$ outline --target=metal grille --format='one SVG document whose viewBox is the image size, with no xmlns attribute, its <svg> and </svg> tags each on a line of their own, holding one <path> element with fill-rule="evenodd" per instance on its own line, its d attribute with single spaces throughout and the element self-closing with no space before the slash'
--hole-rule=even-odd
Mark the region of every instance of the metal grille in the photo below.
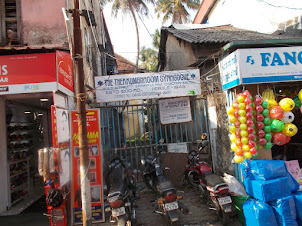
<svg viewBox="0 0 302 226">
<path fill-rule="evenodd" d="M 181 142 L 194 143 L 201 138 L 202 133 L 206 132 L 208 135 L 208 130 L 206 101 L 203 99 L 191 100 L 191 106 L 192 120 L 191 122 L 162 125 L 160 121 L 160 113 L 158 103 L 131 104 L 129 105 L 101 106 L 101 123 L 102 137 L 105 159 L 107 161 L 117 156 L 126 158 L 135 168 L 138 168 L 140 159 L 148 154 L 153 153 L 160 145 L 159 140 L 163 138 L 164 140 L 164 146 L 170 143 L 177 143 Z"/>
</svg>

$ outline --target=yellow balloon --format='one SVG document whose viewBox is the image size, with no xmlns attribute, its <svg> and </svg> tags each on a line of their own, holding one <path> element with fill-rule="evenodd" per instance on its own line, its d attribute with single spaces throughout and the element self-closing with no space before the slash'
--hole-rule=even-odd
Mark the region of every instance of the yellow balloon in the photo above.
<svg viewBox="0 0 302 226">
<path fill-rule="evenodd" d="M 252 156 L 253 155 L 249 152 L 245 152 L 244 155 L 244 156 L 246 159 L 250 159 Z"/>
<path fill-rule="evenodd" d="M 227 112 L 228 115 L 233 115 L 235 110 L 234 109 L 233 107 L 228 107 Z"/>
<path fill-rule="evenodd" d="M 237 97 L 237 101 L 240 103 L 243 103 L 245 99 L 246 98 L 242 95 L 240 95 Z"/>
<path fill-rule="evenodd" d="M 288 112 L 286 111 L 291 111 L 295 106 L 295 102 L 290 98 L 286 98 L 282 99 L 279 103 L 279 105 L 284 111 Z"/>
<path fill-rule="evenodd" d="M 296 135 L 296 134 L 298 130 L 298 128 L 292 123 L 289 123 L 285 124 L 283 129 L 282 132 L 287 136 L 291 137 L 295 135 Z"/>
<path fill-rule="evenodd" d="M 240 129 L 243 131 L 247 130 L 247 125 L 245 124 L 240 124 Z"/>
<path fill-rule="evenodd" d="M 248 151 L 250 150 L 249 145 L 243 145 L 242 147 L 243 151 L 247 152 Z"/>
<path fill-rule="evenodd" d="M 271 109 L 273 107 L 278 105 L 277 101 L 275 100 L 269 99 L 267 100 L 269 104 L 269 109 Z"/>
<path fill-rule="evenodd" d="M 238 109 L 244 110 L 246 107 L 245 103 L 239 103 L 238 107 L 240 108 Z"/>
<path fill-rule="evenodd" d="M 237 120 L 238 119 L 234 116 L 230 116 L 229 119 L 230 123 L 235 123 Z"/>
<path fill-rule="evenodd" d="M 231 134 L 230 137 L 230 139 L 233 143 L 236 139 L 236 138 L 235 134 Z"/>
<path fill-rule="evenodd" d="M 236 131 L 236 127 L 233 125 L 232 124 L 229 128 L 230 131 L 233 135 Z"/>
<path fill-rule="evenodd" d="M 244 157 L 243 156 L 239 156 L 235 155 L 233 159 L 236 163 L 240 163 L 244 161 Z"/>
<path fill-rule="evenodd" d="M 237 145 L 235 143 L 231 143 L 231 150 L 236 151 L 234 150 L 238 149 Z"/>
<path fill-rule="evenodd" d="M 298 98 L 302 101 L 302 89 L 301 89 L 298 94 Z"/>
<path fill-rule="evenodd" d="M 249 141 L 247 137 L 242 137 L 241 139 L 241 143 L 245 145 L 247 145 Z M 236 135 L 235 138 L 236 140 Z"/>
</svg>

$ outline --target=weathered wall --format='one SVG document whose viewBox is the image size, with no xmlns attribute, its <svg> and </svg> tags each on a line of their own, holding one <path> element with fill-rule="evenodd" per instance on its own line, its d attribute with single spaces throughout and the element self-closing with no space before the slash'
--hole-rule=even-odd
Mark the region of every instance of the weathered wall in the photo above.
<svg viewBox="0 0 302 226">
<path fill-rule="evenodd" d="M 56 44 L 60 46 L 67 42 L 67 37 L 64 19 L 62 11 L 62 7 L 65 7 L 65 1 L 59 0 L 50 0 L 52 1 L 44 0 L 28 0 L 24 1 L 21 1 L 21 7 L 22 29 L 22 36 L 23 44 L 31 45 Z"/>
</svg>

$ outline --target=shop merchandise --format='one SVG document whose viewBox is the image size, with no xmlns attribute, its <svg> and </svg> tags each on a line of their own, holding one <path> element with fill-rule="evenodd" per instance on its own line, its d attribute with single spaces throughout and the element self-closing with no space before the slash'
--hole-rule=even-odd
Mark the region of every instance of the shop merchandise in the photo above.
<svg viewBox="0 0 302 226">
<path fill-rule="evenodd" d="M 279 226 L 298 226 L 296 219 L 297 219 L 296 214 L 296 210 L 295 201 L 293 197 L 294 196 L 289 196 L 270 202 L 270 206 L 272 206 L 276 217 L 277 222 Z"/>
<path fill-rule="evenodd" d="M 296 212 L 298 225 L 302 225 L 302 192 L 296 192 L 298 193 L 294 193 L 293 195 L 295 202 Z"/>
</svg>

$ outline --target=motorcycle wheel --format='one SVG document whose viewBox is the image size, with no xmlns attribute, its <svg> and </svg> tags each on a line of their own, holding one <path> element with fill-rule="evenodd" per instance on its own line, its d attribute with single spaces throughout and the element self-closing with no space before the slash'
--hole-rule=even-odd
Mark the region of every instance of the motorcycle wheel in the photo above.
<svg viewBox="0 0 302 226">
<path fill-rule="evenodd" d="M 151 176 L 149 175 L 144 175 L 143 179 L 148 188 L 149 188 L 154 191 L 156 192 L 156 188 L 153 182 L 153 180 Z"/>
<path fill-rule="evenodd" d="M 219 209 L 218 212 L 218 216 L 219 220 L 223 225 L 227 224 L 230 220 L 230 214 L 223 211 L 224 210 Z"/>
</svg>

